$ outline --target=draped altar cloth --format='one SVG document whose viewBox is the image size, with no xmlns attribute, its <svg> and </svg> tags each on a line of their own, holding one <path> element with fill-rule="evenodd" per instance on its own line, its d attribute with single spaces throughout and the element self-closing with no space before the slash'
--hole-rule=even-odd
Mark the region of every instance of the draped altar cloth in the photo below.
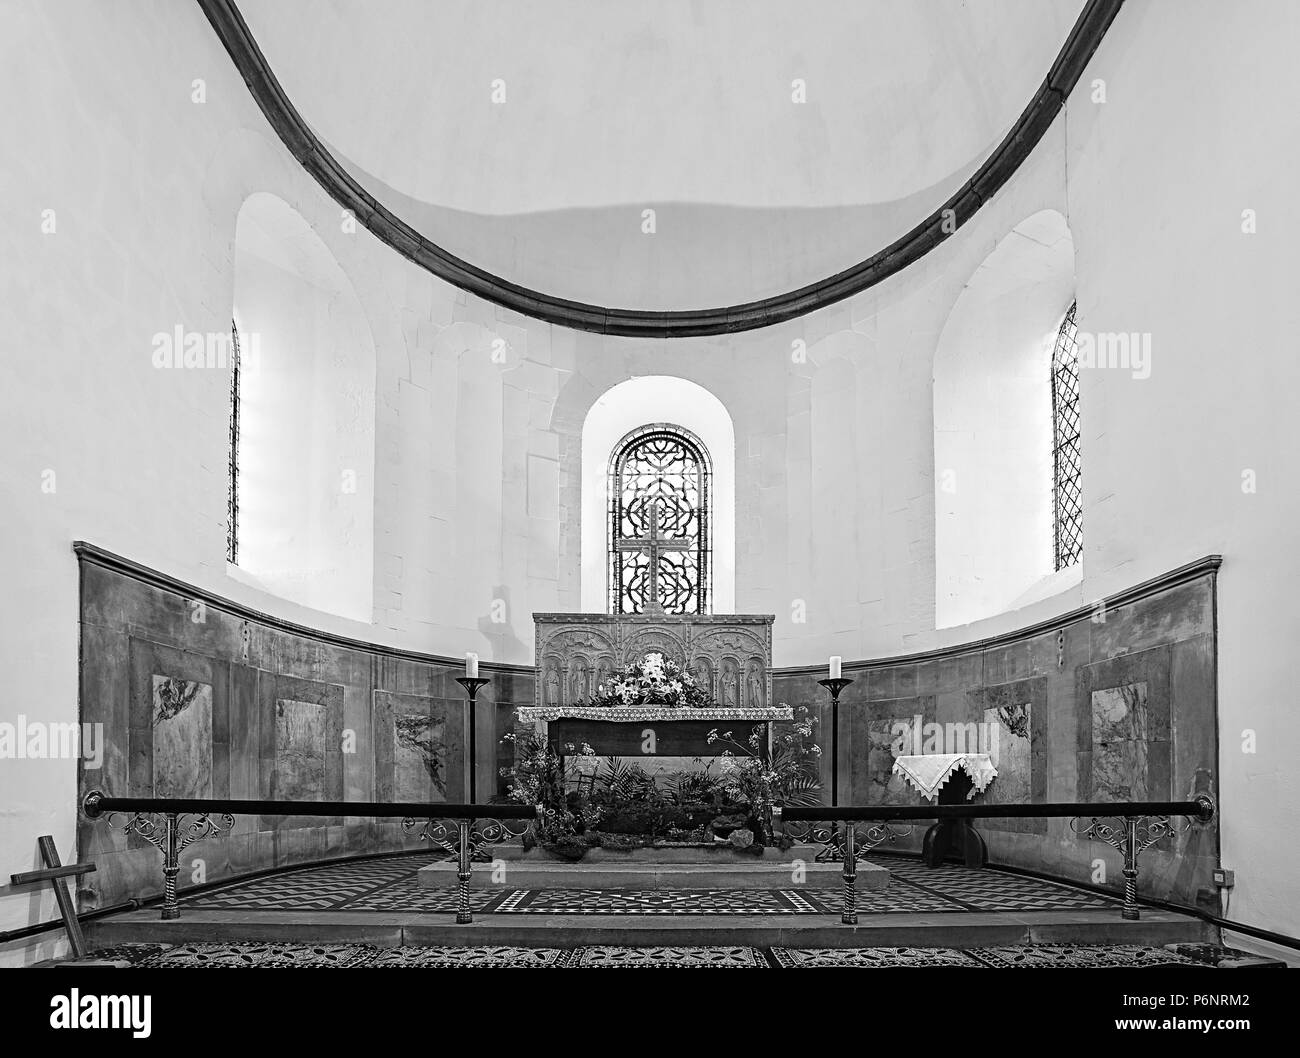
<svg viewBox="0 0 1300 1058">
<path fill-rule="evenodd" d="M 972 800 L 976 793 L 982 793 L 998 774 L 988 754 L 950 754 L 900 755 L 894 759 L 893 771 L 909 782 L 926 798 L 932 801 L 936 799 L 940 789 L 958 769 L 963 770 L 972 780 L 972 788 L 966 796 Z"/>
</svg>

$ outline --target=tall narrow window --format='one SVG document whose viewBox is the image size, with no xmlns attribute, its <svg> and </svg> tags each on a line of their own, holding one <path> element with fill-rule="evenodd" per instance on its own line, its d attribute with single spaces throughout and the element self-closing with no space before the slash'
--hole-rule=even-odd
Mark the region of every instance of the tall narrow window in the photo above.
<svg viewBox="0 0 1300 1058">
<path fill-rule="evenodd" d="M 652 425 L 631 432 L 617 446 L 610 464 L 609 521 L 610 609 L 612 613 L 708 613 L 710 608 L 710 500 L 711 468 L 706 450 L 696 437 L 678 426 Z"/>
<path fill-rule="evenodd" d="M 231 325 L 231 380 L 229 398 L 228 486 L 227 507 L 227 531 L 226 556 L 229 563 L 234 564 L 238 563 L 239 467 L 238 463 L 240 420 L 240 347 L 238 330 L 232 318 Z"/>
<path fill-rule="evenodd" d="M 1051 383 L 1053 434 L 1054 560 L 1057 571 L 1077 564 L 1082 558 L 1083 540 L 1081 482 L 1080 420 L 1079 411 L 1080 381 L 1077 345 L 1076 302 L 1070 306 L 1061 325 L 1054 345 L 1051 367 Z"/>
</svg>

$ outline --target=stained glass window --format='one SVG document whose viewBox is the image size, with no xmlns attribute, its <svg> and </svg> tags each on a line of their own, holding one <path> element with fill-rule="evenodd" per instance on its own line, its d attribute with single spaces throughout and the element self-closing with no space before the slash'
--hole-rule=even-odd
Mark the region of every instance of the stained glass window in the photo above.
<svg viewBox="0 0 1300 1058">
<path fill-rule="evenodd" d="M 680 427 L 656 425 L 642 428 L 623 438 L 610 463 L 609 515 L 610 612 L 615 613 L 708 613 L 711 604 L 709 523 L 711 472 L 707 452 L 696 437 Z"/>
<path fill-rule="evenodd" d="M 1076 304 L 1072 304 L 1061 324 L 1054 346 L 1051 365 L 1051 385 L 1053 432 L 1054 563 L 1057 571 L 1077 564 L 1082 559 L 1083 535 L 1081 494 L 1080 399 L 1080 380 L 1077 344 Z"/>
<path fill-rule="evenodd" d="M 238 560 L 238 523 L 239 507 L 238 498 L 239 470 L 238 461 L 240 418 L 240 352 L 239 335 L 233 318 L 231 324 L 231 380 L 229 396 L 228 486 L 226 558 L 229 563 L 235 564 Z"/>
</svg>

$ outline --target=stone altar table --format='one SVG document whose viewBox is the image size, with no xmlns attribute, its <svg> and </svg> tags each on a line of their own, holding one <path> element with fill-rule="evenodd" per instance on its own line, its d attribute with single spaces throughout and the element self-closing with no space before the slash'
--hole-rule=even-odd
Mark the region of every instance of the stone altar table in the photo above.
<svg viewBox="0 0 1300 1058">
<path fill-rule="evenodd" d="M 681 756 L 700 757 L 717 756 L 730 747 L 724 743 L 709 744 L 708 733 L 715 729 L 724 734 L 729 731 L 743 744 L 754 725 L 763 724 L 767 729 L 766 748 L 770 754 L 772 721 L 792 720 L 794 711 L 789 707 L 766 707 L 731 709 L 666 708 L 650 706 L 615 708 L 562 706 L 558 707 L 521 707 L 516 710 L 516 718 L 523 723 L 532 723 L 561 758 L 567 755 L 566 747 L 588 745 L 601 757 Z"/>
</svg>

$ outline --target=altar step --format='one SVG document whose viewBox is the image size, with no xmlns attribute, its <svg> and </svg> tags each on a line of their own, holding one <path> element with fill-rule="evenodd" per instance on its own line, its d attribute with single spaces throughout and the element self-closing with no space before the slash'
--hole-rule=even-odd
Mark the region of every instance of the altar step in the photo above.
<svg viewBox="0 0 1300 1058">
<path fill-rule="evenodd" d="M 623 852 L 594 847 L 578 862 L 559 859 L 539 848 L 525 850 L 520 846 L 503 845 L 492 849 L 493 862 L 472 864 L 470 885 L 475 888 L 617 890 L 637 891 L 672 889 L 695 890 L 786 890 L 796 887 L 834 889 L 842 885 L 842 864 L 816 862 L 817 846 L 796 846 L 784 851 L 769 849 L 761 856 L 739 853 L 729 848 L 642 848 Z M 417 871 L 420 888 L 446 889 L 457 885 L 457 863 L 440 860 Z M 856 885 L 859 890 L 884 890 L 888 885 L 890 871 L 866 861 L 858 863 Z"/>
<path fill-rule="evenodd" d="M 85 930 L 92 947 L 157 942 L 182 944 L 236 941 L 393 946 L 469 946 L 576 947 L 587 945 L 671 946 L 686 945 L 824 948 L 901 947 L 977 948 L 1012 945 L 1151 945 L 1218 942 L 1217 930 L 1193 916 L 1146 908 L 1140 921 L 1122 920 L 1115 911 L 863 915 L 857 925 L 842 925 L 834 915 L 619 915 L 481 914 L 471 924 L 456 924 L 453 915 L 185 910 L 179 920 L 161 921 L 155 907 L 88 922 Z"/>
</svg>

